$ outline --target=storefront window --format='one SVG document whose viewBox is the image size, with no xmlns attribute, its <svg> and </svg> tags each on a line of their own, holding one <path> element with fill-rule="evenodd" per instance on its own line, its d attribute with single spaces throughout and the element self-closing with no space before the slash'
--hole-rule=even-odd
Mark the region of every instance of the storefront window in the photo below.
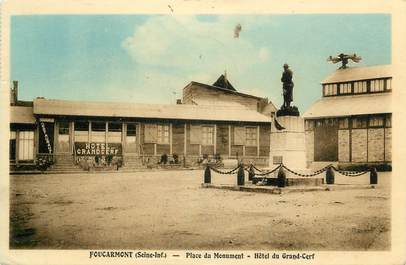
<svg viewBox="0 0 406 265">
<path fill-rule="evenodd" d="M 202 126 L 202 144 L 205 145 L 213 145 L 214 131 L 214 127 L 212 126 Z"/>
<path fill-rule="evenodd" d="M 132 123 L 128 124 L 127 123 L 126 141 L 126 152 L 133 153 L 137 152 L 136 151 L 137 137 L 136 124 L 130 124 Z"/>
<path fill-rule="evenodd" d="M 249 146 L 256 146 L 257 144 L 257 128 L 255 127 L 246 127 L 246 145 Z"/>
<path fill-rule="evenodd" d="M 169 144 L 169 125 L 157 125 L 158 134 L 157 141 L 160 144 Z"/>
<path fill-rule="evenodd" d="M 75 122 L 74 124 L 75 134 L 74 132 L 75 142 L 87 142 L 89 141 L 88 137 L 89 123 L 87 122 Z"/>
<path fill-rule="evenodd" d="M 21 131 L 20 130 L 18 140 L 19 138 L 19 145 L 18 156 L 19 160 L 33 160 L 34 158 L 34 131 Z"/>
<path fill-rule="evenodd" d="M 108 126 L 108 143 L 121 143 L 122 139 L 122 124 L 120 123 L 109 123 Z"/>
<path fill-rule="evenodd" d="M 344 119 L 340 119 L 339 122 L 339 128 L 342 129 L 348 129 L 349 125 L 349 121 L 348 118 L 342 118 Z"/>
<path fill-rule="evenodd" d="M 106 138 L 105 140 L 106 123 L 104 122 L 92 122 L 91 125 L 91 142 L 105 142 Z"/>
</svg>

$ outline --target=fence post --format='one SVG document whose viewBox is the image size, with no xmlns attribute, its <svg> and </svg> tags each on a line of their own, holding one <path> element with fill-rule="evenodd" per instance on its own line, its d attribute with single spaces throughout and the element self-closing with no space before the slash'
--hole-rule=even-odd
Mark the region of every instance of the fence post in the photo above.
<svg viewBox="0 0 406 265">
<path fill-rule="evenodd" d="M 252 181 L 255 176 L 255 172 L 252 164 L 251 162 L 249 169 L 248 176 L 248 180 L 251 181 Z"/>
<path fill-rule="evenodd" d="M 377 171 L 375 167 L 373 167 L 370 172 L 370 183 L 372 186 L 373 189 L 375 184 L 376 186 L 378 183 L 378 175 Z"/>
<path fill-rule="evenodd" d="M 335 180 L 335 175 L 332 167 L 331 166 L 327 168 L 326 173 L 326 184 L 334 184 Z"/>
<path fill-rule="evenodd" d="M 211 182 L 211 170 L 209 166 L 207 165 L 205 170 L 204 173 L 204 183 L 206 184 L 210 184 Z"/>
<path fill-rule="evenodd" d="M 282 165 L 279 169 L 277 176 L 277 186 L 280 187 L 285 187 L 286 185 L 286 174 L 284 170 L 283 171 L 283 167 Z"/>
<path fill-rule="evenodd" d="M 239 168 L 237 174 L 237 185 L 239 186 L 243 186 L 244 184 L 245 179 L 245 175 L 243 165 L 241 162 L 239 165 Z"/>
</svg>

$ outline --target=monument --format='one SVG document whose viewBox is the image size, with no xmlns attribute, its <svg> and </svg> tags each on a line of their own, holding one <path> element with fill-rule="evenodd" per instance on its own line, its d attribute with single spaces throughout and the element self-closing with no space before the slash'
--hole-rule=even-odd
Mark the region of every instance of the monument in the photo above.
<svg viewBox="0 0 406 265">
<path fill-rule="evenodd" d="M 293 73 L 287 64 L 282 65 L 284 70 L 281 78 L 284 103 L 276 113 L 275 121 L 271 131 L 270 168 L 277 164 L 282 163 L 291 168 L 296 169 L 306 169 L 305 137 L 304 126 L 304 121 L 299 112 L 298 107 L 290 105 L 293 101 L 293 89 L 294 85 L 293 80 Z"/>
</svg>

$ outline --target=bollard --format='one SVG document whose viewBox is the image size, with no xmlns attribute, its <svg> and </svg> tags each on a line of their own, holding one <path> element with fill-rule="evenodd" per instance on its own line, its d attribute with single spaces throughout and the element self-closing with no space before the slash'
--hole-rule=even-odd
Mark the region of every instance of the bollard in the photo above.
<svg viewBox="0 0 406 265">
<path fill-rule="evenodd" d="M 252 164 L 250 164 L 248 179 L 250 181 L 252 181 L 255 176 L 255 172 Z"/>
<path fill-rule="evenodd" d="M 371 169 L 370 174 L 370 183 L 371 185 L 375 185 L 378 184 L 378 174 L 376 169 L 375 167 Z"/>
<path fill-rule="evenodd" d="M 239 167 L 237 174 L 237 184 L 238 186 L 242 186 L 244 185 L 245 177 L 244 169 L 242 164 L 240 164 Z"/>
<path fill-rule="evenodd" d="M 206 184 L 210 184 L 211 182 L 211 170 L 209 166 L 206 166 L 206 168 L 204 172 L 204 183 Z"/>
<path fill-rule="evenodd" d="M 283 167 L 280 167 L 280 168 L 277 175 L 277 186 L 280 187 L 285 187 L 286 185 L 286 174 L 284 170 L 283 171 Z"/>
<path fill-rule="evenodd" d="M 326 171 L 326 184 L 334 184 L 335 179 L 335 175 L 333 170 L 332 167 L 328 167 Z"/>
</svg>

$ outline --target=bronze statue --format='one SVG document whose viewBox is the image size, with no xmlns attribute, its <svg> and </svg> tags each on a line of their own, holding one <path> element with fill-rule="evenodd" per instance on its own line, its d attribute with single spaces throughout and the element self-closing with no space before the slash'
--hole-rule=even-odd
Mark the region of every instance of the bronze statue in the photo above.
<svg viewBox="0 0 406 265">
<path fill-rule="evenodd" d="M 353 55 L 349 55 L 341 53 L 336 57 L 329 56 L 326 61 L 330 61 L 335 64 L 336 63 L 341 62 L 342 64 L 340 68 L 339 66 L 339 69 L 343 69 L 347 68 L 348 60 L 350 59 L 354 62 L 358 63 L 362 58 L 354 53 Z"/>
<path fill-rule="evenodd" d="M 283 66 L 284 70 L 283 75 L 282 73 L 281 81 L 283 84 L 283 92 L 284 102 L 282 108 L 284 109 L 288 109 L 290 108 L 290 104 L 293 100 L 293 90 L 294 84 L 292 80 L 293 76 L 293 73 L 289 68 L 288 64 L 284 64 Z"/>
</svg>

